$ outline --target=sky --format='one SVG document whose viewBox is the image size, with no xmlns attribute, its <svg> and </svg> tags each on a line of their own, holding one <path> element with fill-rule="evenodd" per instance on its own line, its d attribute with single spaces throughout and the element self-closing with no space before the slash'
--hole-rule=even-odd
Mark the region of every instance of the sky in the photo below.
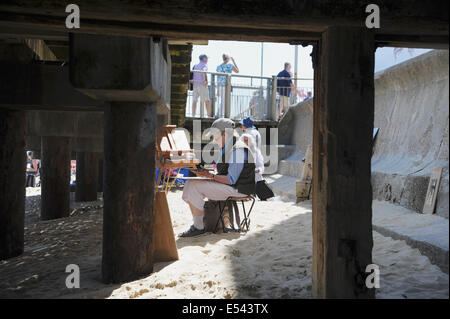
<svg viewBox="0 0 450 319">
<path fill-rule="evenodd" d="M 193 45 L 191 68 L 199 61 L 198 57 L 202 54 L 208 55 L 209 59 L 208 63 L 209 71 L 215 72 L 217 67 L 222 61 L 222 54 L 226 53 L 235 58 L 236 63 L 240 70 L 240 74 L 261 76 L 261 42 L 223 41 L 209 41 L 208 45 Z M 270 77 L 279 73 L 283 69 L 285 61 L 292 63 L 292 72 L 294 72 L 295 58 L 295 46 L 283 43 L 266 43 L 263 44 L 264 51 L 263 76 Z M 389 67 L 407 60 L 431 50 L 425 49 L 409 49 L 405 48 L 398 52 L 393 48 L 386 48 L 378 48 L 375 55 L 375 72 L 378 72 Z M 312 79 L 313 77 L 313 72 L 310 54 L 312 50 L 312 46 L 303 47 L 298 45 L 298 77 Z"/>
</svg>

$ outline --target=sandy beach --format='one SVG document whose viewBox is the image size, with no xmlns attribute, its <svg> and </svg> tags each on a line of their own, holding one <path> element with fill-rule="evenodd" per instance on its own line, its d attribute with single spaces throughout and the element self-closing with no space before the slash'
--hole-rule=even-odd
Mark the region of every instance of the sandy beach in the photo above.
<svg viewBox="0 0 450 319">
<path fill-rule="evenodd" d="M 25 236 L 25 251 L 23 255 L 0 262 L 0 298 L 304 298 L 311 298 L 312 235 L 311 230 L 311 202 L 297 204 L 288 201 L 256 202 L 251 218 L 250 231 L 246 234 L 229 233 L 225 234 L 207 234 L 194 238 L 176 238 L 180 260 L 173 262 L 155 264 L 154 272 L 148 276 L 132 282 L 114 285 L 105 285 L 101 281 L 102 202 L 72 203 L 71 217 L 49 221 L 38 221 L 39 188 L 28 188 L 27 193 L 27 206 Z M 391 239 L 374 232 L 373 262 L 380 266 L 380 287 L 377 291 L 377 298 L 449 298 L 449 277 L 416 249 L 409 247 L 404 241 Z M 181 200 L 181 190 L 168 193 L 168 199 L 175 235 L 190 227 L 192 221 L 187 205 Z M 65 285 L 67 264 L 79 264 L 81 275 L 81 288 L 68 290 Z"/>
</svg>

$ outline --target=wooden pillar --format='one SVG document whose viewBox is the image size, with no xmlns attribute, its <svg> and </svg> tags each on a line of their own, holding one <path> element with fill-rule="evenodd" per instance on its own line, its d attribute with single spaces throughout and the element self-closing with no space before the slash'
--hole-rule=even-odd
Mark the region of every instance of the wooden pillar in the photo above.
<svg viewBox="0 0 450 319">
<path fill-rule="evenodd" d="M 136 102 L 112 102 L 105 108 L 104 157 L 104 205 L 103 238 L 102 273 L 104 282 L 120 282 L 134 280 L 143 275 L 149 275 L 153 270 L 153 236 L 154 214 L 155 180 L 155 151 L 156 129 L 156 103 L 149 104 Z"/>
<path fill-rule="evenodd" d="M 102 274 L 104 283 L 113 283 L 134 280 L 153 271 L 153 239 L 155 184 L 155 144 L 158 106 L 167 105 L 170 99 L 170 82 L 171 60 L 166 39 L 154 38 L 95 35 L 73 33 L 69 35 L 70 43 L 70 78 L 73 86 L 92 97 L 106 101 L 104 116 L 104 170 L 103 196 L 104 200 Z"/>
<path fill-rule="evenodd" d="M 25 170 L 26 164 L 25 141 L 25 113 L 23 112 L 0 109 L 0 260 L 9 258 L 22 254 L 24 247 L 24 222 L 25 188 Z"/>
<path fill-rule="evenodd" d="M 71 150 L 71 137 L 42 136 L 41 141 L 41 150 L 42 154 L 41 163 L 41 179 L 42 183 L 41 190 L 41 220 L 47 220 L 65 217 L 69 216 L 70 210 L 70 172 Z"/>
<path fill-rule="evenodd" d="M 100 155 L 98 152 L 77 152 L 76 157 L 76 182 L 75 201 L 93 201 L 97 200 L 97 191 L 98 175 L 99 163 L 98 163 Z"/>
<path fill-rule="evenodd" d="M 103 153 L 100 153 L 99 159 L 98 162 L 98 179 L 97 188 L 97 192 L 103 192 Z"/>
<path fill-rule="evenodd" d="M 318 298 L 373 298 L 375 294 L 374 289 L 368 289 L 365 284 L 366 266 L 372 263 L 372 206 L 371 169 L 372 137 L 374 114 L 374 45 L 373 34 L 367 28 L 341 27 L 330 27 L 324 34 L 314 53 L 315 75 L 313 173 L 313 295 Z"/>
</svg>

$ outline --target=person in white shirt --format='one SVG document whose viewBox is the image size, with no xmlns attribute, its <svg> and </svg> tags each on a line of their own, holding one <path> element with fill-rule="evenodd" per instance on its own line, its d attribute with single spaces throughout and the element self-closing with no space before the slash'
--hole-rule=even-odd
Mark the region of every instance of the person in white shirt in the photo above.
<svg viewBox="0 0 450 319">
<path fill-rule="evenodd" d="M 260 148 L 256 147 L 256 143 L 253 136 L 248 133 L 243 133 L 240 137 L 240 141 L 246 144 L 253 156 L 255 163 L 255 182 L 256 184 L 255 189 L 255 193 L 259 199 L 264 201 L 267 200 L 271 200 L 275 195 L 270 187 L 266 183 L 263 177 L 264 169 L 264 158 L 262 154 Z"/>
<path fill-rule="evenodd" d="M 240 140 L 245 143 L 253 154 L 255 162 L 255 182 L 258 182 L 263 180 L 263 176 L 262 175 L 264 171 L 264 159 L 260 149 L 256 147 L 256 143 L 254 138 L 251 134 L 247 133 L 245 133 L 240 136 Z"/>
<path fill-rule="evenodd" d="M 262 144 L 261 136 L 259 132 L 254 125 L 254 121 L 251 117 L 247 117 L 242 120 L 238 122 L 241 124 L 243 132 L 249 134 L 253 136 L 255 143 L 256 148 L 261 149 L 261 142 Z"/>
</svg>

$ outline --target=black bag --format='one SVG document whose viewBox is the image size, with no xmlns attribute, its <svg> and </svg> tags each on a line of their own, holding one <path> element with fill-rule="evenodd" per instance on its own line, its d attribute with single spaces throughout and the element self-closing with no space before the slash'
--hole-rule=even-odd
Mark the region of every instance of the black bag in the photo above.
<svg viewBox="0 0 450 319">
<path fill-rule="evenodd" d="M 275 196 L 273 192 L 269 186 L 268 186 L 264 180 L 256 182 L 255 193 L 257 195 L 260 200 L 264 201 Z"/>
</svg>

